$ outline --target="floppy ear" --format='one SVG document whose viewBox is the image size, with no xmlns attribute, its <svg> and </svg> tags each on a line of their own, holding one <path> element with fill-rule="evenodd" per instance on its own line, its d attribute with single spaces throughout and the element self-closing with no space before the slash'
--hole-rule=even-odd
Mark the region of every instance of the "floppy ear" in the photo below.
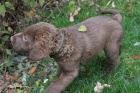
<svg viewBox="0 0 140 93">
<path fill-rule="evenodd" d="M 41 44 L 41 42 L 35 42 L 35 43 L 29 53 L 29 60 L 36 61 L 40 60 L 49 56 L 49 51 L 48 47 Z"/>
<path fill-rule="evenodd" d="M 32 46 L 32 48 L 29 52 L 29 60 L 35 61 L 40 60 L 49 56 L 50 51 L 49 50 L 50 42 L 49 31 L 44 31 L 46 30 L 45 27 L 41 27 L 43 28 L 39 28 L 41 29 L 35 34 L 34 43 Z"/>
</svg>

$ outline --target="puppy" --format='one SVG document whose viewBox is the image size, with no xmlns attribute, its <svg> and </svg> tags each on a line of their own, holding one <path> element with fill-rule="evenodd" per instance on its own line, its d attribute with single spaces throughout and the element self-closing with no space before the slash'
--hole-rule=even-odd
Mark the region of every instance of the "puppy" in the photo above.
<svg viewBox="0 0 140 93">
<path fill-rule="evenodd" d="M 124 35 L 122 26 L 121 25 L 122 17 L 117 11 L 113 10 L 105 10 L 100 13 L 105 14 L 112 14 L 115 16 L 113 17 L 99 16 L 88 19 L 84 21 L 73 26 L 60 29 L 58 29 L 54 26 L 51 24 L 43 22 L 38 23 L 30 26 L 22 32 L 14 35 L 10 39 L 14 49 L 18 52 L 25 52 L 29 54 L 29 59 L 35 61 L 40 60 L 49 56 L 55 59 L 58 64 L 58 79 L 50 84 L 45 93 L 60 93 L 78 76 L 80 63 L 81 64 L 83 64 L 87 62 L 98 54 L 99 54 L 103 49 L 109 61 L 109 67 L 107 70 L 106 75 L 114 71 L 118 66 L 120 62 L 119 53 L 120 55 L 121 47 L 121 43 Z M 82 25 L 83 25 L 88 29 L 84 32 L 81 32 L 77 30 Z"/>
</svg>

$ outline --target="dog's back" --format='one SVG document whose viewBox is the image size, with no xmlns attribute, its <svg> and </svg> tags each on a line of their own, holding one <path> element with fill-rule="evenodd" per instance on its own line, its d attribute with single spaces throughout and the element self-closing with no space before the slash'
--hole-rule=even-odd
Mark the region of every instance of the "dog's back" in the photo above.
<svg viewBox="0 0 140 93">
<path fill-rule="evenodd" d="M 81 57 L 81 63 L 85 63 L 88 59 L 89 60 L 95 56 L 101 51 L 108 48 L 108 46 L 112 46 L 112 47 L 116 46 L 113 44 L 116 43 L 119 47 L 121 46 L 121 42 L 123 37 L 123 29 L 120 23 L 121 23 L 121 15 L 113 10 L 103 11 L 104 14 L 110 13 L 108 14 L 114 14 L 114 17 L 100 16 L 94 17 L 86 20 L 82 22 L 68 28 L 75 36 L 77 40 L 77 43 L 79 47 L 78 49 L 82 49 L 78 51 L 80 51 L 82 56 Z M 79 32 L 78 29 L 81 25 L 84 25 L 87 29 L 87 31 L 83 32 Z M 120 52 L 120 49 L 119 50 Z"/>
</svg>

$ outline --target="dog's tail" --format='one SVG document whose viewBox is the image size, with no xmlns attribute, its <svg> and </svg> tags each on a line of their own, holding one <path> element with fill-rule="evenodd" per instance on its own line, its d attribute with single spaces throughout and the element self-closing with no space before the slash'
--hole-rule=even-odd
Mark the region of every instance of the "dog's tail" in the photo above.
<svg viewBox="0 0 140 93">
<path fill-rule="evenodd" d="M 100 12 L 102 13 L 100 14 L 113 14 L 114 15 L 113 19 L 119 22 L 120 24 L 122 20 L 122 17 L 120 13 L 114 10 L 104 10 Z"/>
</svg>

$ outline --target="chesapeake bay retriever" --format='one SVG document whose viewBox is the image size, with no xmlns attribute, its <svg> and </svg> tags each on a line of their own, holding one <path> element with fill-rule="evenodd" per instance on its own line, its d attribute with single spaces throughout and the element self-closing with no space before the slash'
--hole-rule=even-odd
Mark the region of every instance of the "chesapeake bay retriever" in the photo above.
<svg viewBox="0 0 140 93">
<path fill-rule="evenodd" d="M 25 52 L 29 54 L 29 59 L 35 61 L 40 60 L 49 56 L 54 58 L 57 62 L 59 66 L 58 69 L 58 79 L 50 84 L 45 93 L 60 93 L 78 76 L 80 64 L 84 64 L 103 50 L 109 60 L 110 65 L 106 73 L 107 74 L 108 74 L 115 70 L 118 66 L 120 62 L 119 54 L 121 49 L 121 43 L 123 36 L 123 29 L 121 25 L 122 17 L 117 11 L 113 10 L 105 10 L 101 12 L 103 13 L 101 14 L 112 14 L 115 16 L 113 17 L 99 16 L 88 19 L 84 21 L 73 26 L 68 27 L 60 29 L 58 29 L 54 26 L 51 24 L 43 22 L 38 23 L 30 26 L 22 32 L 14 35 L 10 39 L 14 49 L 19 52 Z M 78 29 L 81 25 L 84 25 L 87 29 L 87 31 L 83 32 L 79 32 Z"/>
</svg>

